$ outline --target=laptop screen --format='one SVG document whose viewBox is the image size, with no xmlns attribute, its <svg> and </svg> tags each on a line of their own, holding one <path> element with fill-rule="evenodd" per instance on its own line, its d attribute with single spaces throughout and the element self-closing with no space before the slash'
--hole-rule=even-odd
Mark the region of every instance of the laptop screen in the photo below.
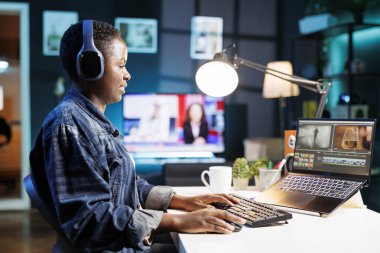
<svg viewBox="0 0 380 253">
<path fill-rule="evenodd" d="M 293 169 L 297 170 L 321 172 L 369 176 L 372 157 L 375 121 L 373 120 L 342 120 L 320 119 L 299 119 L 294 157 Z"/>
</svg>

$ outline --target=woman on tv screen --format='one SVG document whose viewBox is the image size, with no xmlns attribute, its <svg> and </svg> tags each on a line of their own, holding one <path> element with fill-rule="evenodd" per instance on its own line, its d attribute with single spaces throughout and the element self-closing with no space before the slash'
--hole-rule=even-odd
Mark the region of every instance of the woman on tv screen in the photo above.
<svg viewBox="0 0 380 253">
<path fill-rule="evenodd" d="M 208 127 L 203 106 L 199 103 L 192 103 L 188 108 L 186 112 L 186 118 L 183 126 L 184 134 L 184 140 L 186 144 L 202 145 L 207 143 L 208 133 Z"/>
</svg>

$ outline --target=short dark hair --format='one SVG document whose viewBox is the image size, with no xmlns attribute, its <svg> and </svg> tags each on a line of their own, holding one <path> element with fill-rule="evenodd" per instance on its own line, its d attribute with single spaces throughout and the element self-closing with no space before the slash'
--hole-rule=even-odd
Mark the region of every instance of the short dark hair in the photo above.
<svg viewBox="0 0 380 253">
<path fill-rule="evenodd" d="M 60 47 L 60 57 L 64 68 L 71 79 L 75 81 L 79 80 L 79 77 L 76 71 L 76 58 L 78 53 L 82 47 L 83 43 L 82 30 L 82 22 L 79 22 L 70 26 L 65 32 L 61 40 Z M 111 51 L 109 51 L 112 46 L 110 42 L 120 34 L 119 30 L 113 26 L 105 22 L 94 20 L 93 23 L 93 36 L 95 45 L 104 56 Z"/>
</svg>

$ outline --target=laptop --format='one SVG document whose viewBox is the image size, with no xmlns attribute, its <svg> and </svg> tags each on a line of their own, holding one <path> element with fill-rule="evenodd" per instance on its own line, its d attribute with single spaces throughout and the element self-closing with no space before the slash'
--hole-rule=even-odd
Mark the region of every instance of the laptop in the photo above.
<svg viewBox="0 0 380 253">
<path fill-rule="evenodd" d="M 271 187 L 257 197 L 257 201 L 273 205 L 308 211 L 322 215 L 328 215 L 347 200 L 364 187 L 369 185 L 370 179 L 371 161 L 372 161 L 376 120 L 372 119 L 351 120 L 323 119 L 299 119 L 297 132 L 292 171 Z"/>
</svg>

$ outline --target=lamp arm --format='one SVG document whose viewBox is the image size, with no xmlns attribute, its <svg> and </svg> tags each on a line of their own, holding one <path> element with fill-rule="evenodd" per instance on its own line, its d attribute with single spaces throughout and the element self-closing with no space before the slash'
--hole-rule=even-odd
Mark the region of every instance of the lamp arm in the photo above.
<svg viewBox="0 0 380 253">
<path fill-rule="evenodd" d="M 236 69 L 241 65 L 257 70 L 261 72 L 270 74 L 283 80 L 288 81 L 297 85 L 303 88 L 319 94 L 321 95 L 316 115 L 317 118 L 321 118 L 326 101 L 328 96 L 329 90 L 331 86 L 331 82 L 326 82 L 322 79 L 315 81 L 310 80 L 294 75 L 290 75 L 274 69 L 268 68 L 266 66 L 246 60 L 240 57 L 235 54 L 233 61 L 233 64 Z"/>
<path fill-rule="evenodd" d="M 291 82 L 302 87 L 306 89 L 308 89 L 317 93 L 322 93 L 323 88 L 320 86 L 323 86 L 323 80 L 321 81 L 315 81 L 309 80 L 295 75 L 291 75 L 274 69 L 268 68 L 266 66 L 253 62 L 249 61 L 235 55 L 234 59 L 233 64 L 235 68 L 239 68 L 240 64 L 241 65 L 257 70 L 261 72 L 270 74 L 283 80 Z"/>
<path fill-rule="evenodd" d="M 318 107 L 316 115 L 316 118 L 321 118 L 322 116 L 323 111 L 326 101 L 328 97 L 329 90 L 332 84 L 330 83 L 332 82 L 327 82 L 325 86 L 324 85 L 323 93 L 319 93 L 321 94 L 321 96 Z"/>
</svg>

